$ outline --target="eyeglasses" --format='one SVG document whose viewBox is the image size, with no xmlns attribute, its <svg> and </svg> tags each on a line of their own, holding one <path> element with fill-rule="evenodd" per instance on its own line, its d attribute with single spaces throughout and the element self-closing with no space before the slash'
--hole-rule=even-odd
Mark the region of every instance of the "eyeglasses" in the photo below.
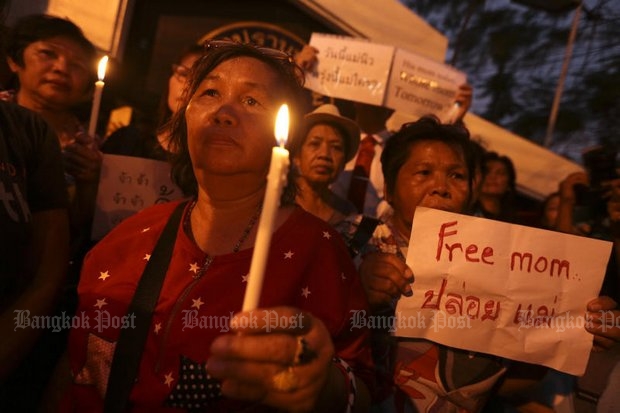
<svg viewBox="0 0 620 413">
<path fill-rule="evenodd" d="M 172 74 L 180 81 L 184 81 L 189 77 L 191 70 L 190 68 L 181 64 L 172 64 Z"/>
<path fill-rule="evenodd" d="M 248 48 L 252 48 L 262 54 L 262 55 L 285 61 L 291 64 L 295 64 L 293 56 L 281 50 L 267 47 L 262 47 L 258 46 L 248 43 L 242 43 L 230 40 L 211 40 L 207 41 L 203 44 L 205 51 L 207 51 L 218 48 L 227 47 Z"/>
</svg>

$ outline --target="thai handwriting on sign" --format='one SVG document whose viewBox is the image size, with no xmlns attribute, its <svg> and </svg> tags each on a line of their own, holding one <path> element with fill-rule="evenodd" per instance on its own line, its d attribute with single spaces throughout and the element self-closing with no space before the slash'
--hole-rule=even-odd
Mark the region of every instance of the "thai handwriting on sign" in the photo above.
<svg viewBox="0 0 620 413">
<path fill-rule="evenodd" d="M 452 221 L 441 224 L 438 236 L 438 242 L 435 260 L 440 261 L 442 257 L 446 258 L 451 262 L 456 259 L 464 259 L 468 262 L 484 264 L 485 265 L 495 265 L 493 259 L 494 249 L 490 246 L 480 247 L 474 243 L 465 246 L 460 242 L 446 242 L 447 238 L 457 236 L 458 232 L 457 227 L 459 221 Z M 535 256 L 532 252 L 520 251 L 514 251 L 510 253 L 510 271 L 517 271 L 530 273 L 535 272 L 540 274 L 547 273 L 551 277 L 558 277 L 565 276 L 568 280 L 570 277 L 570 262 L 565 259 L 551 258 L 543 255 Z M 448 253 L 445 256 L 444 251 Z"/>
<path fill-rule="evenodd" d="M 121 183 L 126 184 L 131 184 L 135 181 L 136 184 L 139 185 L 147 186 L 149 183 L 149 179 L 145 173 L 139 173 L 137 177 L 138 178 L 133 179 L 133 177 L 125 171 L 121 171 L 118 178 Z"/>
<path fill-rule="evenodd" d="M 498 300 L 490 299 L 483 301 L 478 296 L 470 294 L 460 294 L 452 290 L 446 291 L 447 283 L 447 279 L 444 278 L 438 290 L 432 289 L 425 291 L 423 304 L 421 305 L 421 309 L 426 309 L 435 310 L 446 313 L 453 316 L 465 316 L 472 320 L 478 320 L 483 321 L 488 320 L 492 322 L 498 319 L 501 309 L 501 302 Z M 541 325 L 550 323 L 555 314 L 555 307 L 544 305 L 534 306 L 532 303 L 526 304 L 519 303 L 512 319 L 513 324 L 525 325 Z M 557 296 L 554 296 L 554 305 L 558 300 Z M 462 284 L 463 290 L 465 290 L 465 283 Z"/>
<path fill-rule="evenodd" d="M 155 202 L 155 204 L 166 203 L 170 201 L 170 197 L 175 192 L 173 188 L 169 189 L 166 185 L 161 185 L 159 191 L 158 197 Z"/>
<path fill-rule="evenodd" d="M 437 294 L 434 290 L 429 290 L 425 292 L 425 299 L 421 308 L 443 311 L 451 315 L 456 315 L 461 316 L 465 315 L 472 319 L 490 320 L 493 321 L 498 318 L 500 310 L 500 302 L 496 300 L 488 300 L 481 306 L 481 301 L 479 297 L 472 295 L 466 295 L 464 299 L 462 294 L 458 294 L 454 292 L 446 292 L 447 279 L 444 278 Z M 480 317 L 481 308 L 483 313 Z M 443 299 L 445 295 L 446 300 Z"/>
<path fill-rule="evenodd" d="M 343 46 L 338 50 L 334 50 L 334 48 L 330 46 L 331 47 L 327 47 L 324 53 L 326 59 L 332 59 L 362 64 L 371 66 L 374 65 L 374 58 L 366 52 L 355 52 L 347 51 L 347 46 Z"/>
<path fill-rule="evenodd" d="M 332 69 L 324 69 L 312 72 L 312 76 L 319 79 L 321 85 L 327 84 L 335 84 L 349 86 L 366 88 L 372 91 L 380 88 L 382 85 L 381 81 L 375 79 L 371 79 L 356 72 L 350 74 L 341 72 L 341 67 L 336 67 Z"/>
</svg>

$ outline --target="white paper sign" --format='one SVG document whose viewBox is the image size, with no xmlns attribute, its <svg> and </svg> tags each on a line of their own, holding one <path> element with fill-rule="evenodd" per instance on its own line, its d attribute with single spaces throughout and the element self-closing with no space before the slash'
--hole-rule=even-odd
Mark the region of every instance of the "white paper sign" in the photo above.
<svg viewBox="0 0 620 413">
<path fill-rule="evenodd" d="M 424 338 L 449 346 L 547 366 L 576 376 L 584 373 L 594 336 L 584 330 L 586 303 L 598 296 L 612 246 L 610 242 L 587 238 L 418 207 L 415 213 L 407 260 L 415 275 L 413 298 L 401 297 L 396 308 L 396 336 Z M 421 317 L 432 322 L 407 324 L 408 319 L 417 320 Z"/>
<path fill-rule="evenodd" d="M 146 207 L 182 198 L 182 191 L 170 180 L 170 166 L 167 162 L 134 157 L 104 154 L 101 169 L 91 238 L 96 241 L 106 235 L 110 230 L 124 219 Z"/>
<path fill-rule="evenodd" d="M 419 117 L 430 114 L 438 116 L 443 122 L 452 123 L 455 115 L 453 105 L 459 86 L 466 83 L 466 78 L 465 74 L 451 67 L 411 52 L 401 49 L 396 49 L 385 100 L 385 106 L 412 115 Z"/>
<path fill-rule="evenodd" d="M 381 106 L 383 102 L 393 55 L 395 47 L 376 44 L 361 39 L 327 34 L 313 33 L 309 44 L 319 50 L 318 58 L 319 62 L 313 71 L 306 76 L 306 87 L 317 92 L 328 96 L 347 99 L 366 103 Z"/>
<path fill-rule="evenodd" d="M 377 44 L 357 38 L 318 33 L 313 33 L 310 40 L 310 45 L 318 50 L 318 63 L 306 77 L 306 87 L 323 95 L 381 106 L 385 106 L 416 117 L 431 114 L 438 116 L 443 122 L 453 122 L 456 114 L 453 102 L 459 86 L 466 83 L 466 75 L 451 67 L 418 54 L 397 47 Z"/>
</svg>

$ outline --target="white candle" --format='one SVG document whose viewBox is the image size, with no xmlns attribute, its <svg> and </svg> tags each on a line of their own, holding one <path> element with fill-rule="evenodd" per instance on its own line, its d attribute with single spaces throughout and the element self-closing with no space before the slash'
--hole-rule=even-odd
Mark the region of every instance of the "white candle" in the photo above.
<svg viewBox="0 0 620 413">
<path fill-rule="evenodd" d="M 284 104 L 280 109 L 276 118 L 275 135 L 279 145 L 273 148 L 267 180 L 267 185 L 252 258 L 242 310 L 249 311 L 257 308 L 260 300 L 264 275 L 268 257 L 275 218 L 279 207 L 282 190 L 286 186 L 289 167 L 289 153 L 284 147 L 288 136 L 289 122 L 288 106 Z"/>
<path fill-rule="evenodd" d="M 98 80 L 95 84 L 95 88 L 94 92 L 88 131 L 89 136 L 94 136 L 96 129 L 98 118 L 101 100 L 102 93 L 104 85 L 104 79 L 108 60 L 108 56 L 104 56 L 100 61 L 98 65 Z"/>
</svg>

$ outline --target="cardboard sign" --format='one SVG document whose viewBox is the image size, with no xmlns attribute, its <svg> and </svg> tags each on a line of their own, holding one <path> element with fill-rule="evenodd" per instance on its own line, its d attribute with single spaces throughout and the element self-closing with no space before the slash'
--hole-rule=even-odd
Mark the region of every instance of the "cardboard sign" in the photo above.
<svg viewBox="0 0 620 413">
<path fill-rule="evenodd" d="M 466 75 L 449 66 L 412 52 L 392 46 L 376 44 L 357 38 L 317 33 L 313 33 L 310 40 L 310 45 L 318 50 L 318 64 L 306 77 L 306 87 L 318 93 L 332 97 L 388 107 L 418 117 L 433 113 L 445 122 L 453 121 L 456 113 L 453 104 L 459 85 L 466 83 Z"/>
<path fill-rule="evenodd" d="M 610 242 L 587 238 L 418 207 L 415 213 L 407 260 L 415 275 L 414 296 L 400 298 L 396 311 L 396 336 L 424 338 L 449 346 L 547 366 L 576 376 L 584 373 L 594 337 L 584 329 L 586 304 L 598 296 L 612 246 Z M 407 319 L 427 319 L 427 323 L 408 323 Z"/>
<path fill-rule="evenodd" d="M 98 240 L 104 237 L 110 230 L 124 219 L 146 207 L 182 198 L 182 191 L 170 180 L 170 165 L 166 162 L 134 157 L 104 154 L 103 159 L 97 195 L 91 239 Z"/>
</svg>

